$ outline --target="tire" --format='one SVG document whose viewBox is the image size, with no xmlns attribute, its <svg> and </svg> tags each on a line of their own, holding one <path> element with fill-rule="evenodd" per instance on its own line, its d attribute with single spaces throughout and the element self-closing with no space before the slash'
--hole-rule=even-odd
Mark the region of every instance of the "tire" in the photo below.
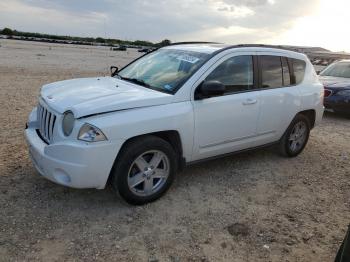
<svg viewBox="0 0 350 262">
<path fill-rule="evenodd" d="M 176 153 L 170 144 L 161 138 L 154 136 L 143 136 L 135 139 L 129 142 L 122 149 L 112 170 L 111 182 L 114 189 L 117 190 L 123 199 L 130 204 L 137 205 L 142 205 L 154 201 L 162 196 L 170 187 L 176 175 L 178 163 Z"/>
<path fill-rule="evenodd" d="M 279 150 L 282 155 L 288 157 L 295 157 L 301 153 L 305 147 L 308 141 L 310 132 L 310 124 L 308 118 L 301 114 L 298 114 L 293 120 L 282 137 L 279 143 Z"/>
</svg>

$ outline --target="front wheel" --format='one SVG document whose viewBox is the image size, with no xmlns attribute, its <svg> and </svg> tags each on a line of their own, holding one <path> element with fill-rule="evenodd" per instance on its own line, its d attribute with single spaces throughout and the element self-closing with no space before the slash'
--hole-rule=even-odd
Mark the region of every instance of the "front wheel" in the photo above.
<svg viewBox="0 0 350 262">
<path fill-rule="evenodd" d="M 308 141 L 310 132 L 310 124 L 306 116 L 300 114 L 295 117 L 283 136 L 280 141 L 280 151 L 282 155 L 290 157 L 294 157 L 301 153 L 306 145 Z"/>
<path fill-rule="evenodd" d="M 147 137 L 141 137 L 136 139 L 125 146 L 117 160 L 112 172 L 112 185 L 127 202 L 131 204 L 141 205 L 155 200 L 162 196 L 167 190 L 173 182 L 177 168 L 177 157 L 171 145 L 163 139 L 153 136 L 149 136 Z"/>
</svg>

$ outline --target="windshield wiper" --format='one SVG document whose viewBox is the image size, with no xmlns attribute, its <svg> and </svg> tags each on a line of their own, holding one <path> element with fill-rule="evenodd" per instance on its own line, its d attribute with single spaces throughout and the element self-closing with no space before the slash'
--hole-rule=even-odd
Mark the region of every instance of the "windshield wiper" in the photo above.
<svg viewBox="0 0 350 262">
<path fill-rule="evenodd" d="M 149 88 L 150 88 L 152 87 L 143 80 L 135 78 L 130 78 L 118 76 L 123 80 L 127 81 L 143 86 Z"/>
<path fill-rule="evenodd" d="M 174 94 L 169 90 L 168 90 L 152 86 L 144 81 L 145 80 L 135 78 L 131 78 L 123 77 L 119 75 L 117 75 L 118 79 L 119 79 L 131 82 L 142 86 L 153 90 L 169 94 Z"/>
</svg>

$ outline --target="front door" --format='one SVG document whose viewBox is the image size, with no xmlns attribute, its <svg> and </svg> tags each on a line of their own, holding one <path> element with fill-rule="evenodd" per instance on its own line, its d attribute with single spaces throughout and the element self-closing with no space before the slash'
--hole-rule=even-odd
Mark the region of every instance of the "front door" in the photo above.
<svg viewBox="0 0 350 262">
<path fill-rule="evenodd" d="M 249 148 L 256 135 L 257 122 L 259 111 L 259 91 L 255 90 L 254 75 L 253 56 L 249 55 L 236 55 L 221 59 L 214 65 L 212 70 L 205 77 L 204 81 L 214 80 L 219 81 L 225 85 L 226 91 L 224 95 L 207 98 L 199 99 L 193 101 L 195 120 L 194 148 L 192 160 L 197 160 L 247 148 Z"/>
</svg>

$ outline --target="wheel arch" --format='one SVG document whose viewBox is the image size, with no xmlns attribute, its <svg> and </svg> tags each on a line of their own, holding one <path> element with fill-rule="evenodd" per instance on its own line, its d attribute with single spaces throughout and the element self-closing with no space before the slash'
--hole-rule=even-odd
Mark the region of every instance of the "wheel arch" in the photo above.
<svg viewBox="0 0 350 262">
<path fill-rule="evenodd" d="M 309 121 L 310 126 L 310 130 L 315 126 L 316 116 L 316 111 L 314 109 L 310 109 L 308 110 L 304 110 L 297 113 L 295 115 L 290 122 L 280 137 L 278 141 L 282 141 L 280 140 L 284 137 L 283 136 L 287 131 L 290 126 L 290 125 L 298 115 L 302 115 L 306 117 Z"/>
<path fill-rule="evenodd" d="M 310 110 L 305 110 L 298 113 L 299 114 L 304 115 L 309 120 L 310 128 L 311 130 L 315 125 L 316 115 L 316 111 L 313 109 L 308 109 Z"/>
<path fill-rule="evenodd" d="M 153 136 L 160 138 L 164 140 L 170 144 L 178 157 L 177 162 L 178 160 L 178 169 L 181 170 L 185 167 L 186 160 L 183 156 L 183 150 L 182 141 L 180 135 L 180 133 L 176 130 L 166 130 L 164 131 L 160 131 L 139 135 L 132 137 L 131 137 L 124 142 L 119 151 L 115 159 L 113 166 L 114 167 L 118 160 L 121 154 L 129 144 L 137 139 L 141 139 L 142 137 Z M 109 183 L 111 178 L 111 173 L 113 172 L 113 168 L 112 167 L 107 183 Z"/>
</svg>

